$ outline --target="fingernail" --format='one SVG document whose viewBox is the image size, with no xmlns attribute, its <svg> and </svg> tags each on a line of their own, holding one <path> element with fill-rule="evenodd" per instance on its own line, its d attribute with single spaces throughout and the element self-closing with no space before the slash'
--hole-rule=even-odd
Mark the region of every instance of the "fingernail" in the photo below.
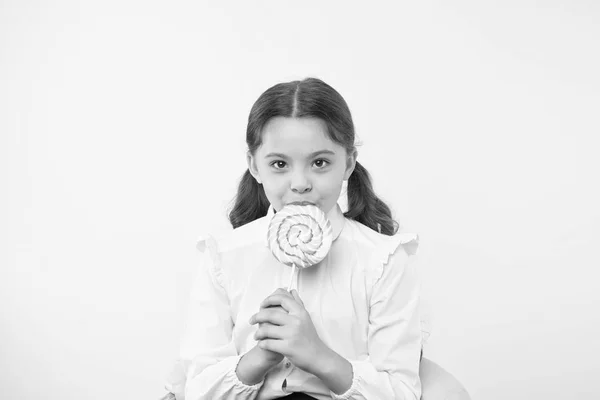
<svg viewBox="0 0 600 400">
<path fill-rule="evenodd" d="M 249 320 L 249 324 L 253 324 L 254 322 L 254 316 L 252 316 Z"/>
</svg>

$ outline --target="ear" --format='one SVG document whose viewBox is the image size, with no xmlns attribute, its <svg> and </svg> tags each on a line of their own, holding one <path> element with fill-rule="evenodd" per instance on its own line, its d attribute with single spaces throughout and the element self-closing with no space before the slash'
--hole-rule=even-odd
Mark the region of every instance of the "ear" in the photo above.
<svg viewBox="0 0 600 400">
<path fill-rule="evenodd" d="M 248 150 L 247 155 L 247 162 L 249 171 L 251 174 L 259 184 L 263 184 L 260 178 L 256 164 L 256 161 L 253 155 Z"/>
<path fill-rule="evenodd" d="M 350 154 L 349 154 L 346 160 L 346 170 L 344 174 L 344 180 L 347 181 L 352 174 L 355 168 L 358 154 L 357 150 L 355 150 Z"/>
</svg>

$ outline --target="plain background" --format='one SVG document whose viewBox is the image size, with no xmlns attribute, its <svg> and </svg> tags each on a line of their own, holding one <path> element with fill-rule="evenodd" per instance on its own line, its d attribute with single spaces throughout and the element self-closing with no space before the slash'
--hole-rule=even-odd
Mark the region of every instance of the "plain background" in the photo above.
<svg viewBox="0 0 600 400">
<path fill-rule="evenodd" d="M 377 192 L 389 203 L 405 230 L 421 234 L 420 260 L 430 332 L 424 354 L 454 374 L 476 399 L 587 398 L 600 396 L 600 382 L 597 378 L 600 328 L 598 282 L 600 226 L 599 152 L 600 68 L 600 8 L 596 1 L 433 1 L 411 2 L 283 1 L 234 3 L 123 0 L 115 1 L 0 1 L 0 150 L 1 154 L 0 397 L 26 399 L 152 399 L 163 395 L 163 379 L 177 352 L 190 281 L 199 258 L 194 241 L 203 233 L 229 229 L 225 214 L 245 165 L 245 126 L 251 105 L 262 92 L 275 83 L 317 75 L 341 92 L 351 107 L 361 142 L 359 159 L 372 174 Z"/>
</svg>

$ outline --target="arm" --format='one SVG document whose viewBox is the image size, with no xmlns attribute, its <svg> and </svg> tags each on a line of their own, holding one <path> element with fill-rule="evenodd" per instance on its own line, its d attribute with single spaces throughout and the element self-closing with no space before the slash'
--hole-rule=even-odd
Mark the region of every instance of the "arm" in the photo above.
<svg viewBox="0 0 600 400">
<path fill-rule="evenodd" d="M 328 387 L 331 392 L 338 394 L 348 392 L 352 386 L 353 380 L 353 366 L 349 361 L 331 349 L 325 351 L 321 360 L 316 364 L 316 368 L 313 374 L 316 376 Z"/>
<path fill-rule="evenodd" d="M 261 351 L 251 350 L 242 357 L 237 353 L 232 337 L 233 324 L 228 296 L 224 284 L 225 280 L 219 267 L 219 260 L 214 241 L 209 238 L 195 279 L 191 290 L 187 315 L 187 320 L 180 348 L 180 360 L 181 372 L 177 378 L 171 377 L 171 382 L 179 383 L 167 388 L 176 394 L 178 400 L 231 399 L 251 400 L 255 398 L 262 384 L 262 379 L 270 367 Z"/>
<path fill-rule="evenodd" d="M 333 399 L 387 399 L 418 400 L 421 394 L 421 384 L 418 376 L 421 345 L 421 334 L 418 310 L 420 284 L 416 268 L 412 258 L 400 246 L 384 266 L 381 275 L 374 284 L 371 296 L 368 339 L 369 359 L 362 361 L 349 361 L 334 353 L 326 357 L 315 373 L 330 389 Z M 349 381 L 348 371 L 352 371 L 352 377 Z M 346 392 L 338 390 L 350 387 Z"/>
<path fill-rule="evenodd" d="M 269 371 L 273 367 L 281 361 L 282 357 L 273 357 L 273 353 L 264 350 L 257 346 L 255 346 L 243 356 L 237 366 L 236 373 L 240 381 L 247 385 L 254 385 L 263 381 L 265 376 Z"/>
<path fill-rule="evenodd" d="M 283 288 L 265 299 L 261 305 L 261 310 L 251 318 L 250 324 L 267 323 L 256 331 L 255 337 L 260 348 L 283 354 L 297 367 L 318 377 L 329 388 L 332 399 L 381 400 L 393 399 L 406 400 L 416 400 L 420 397 L 421 387 L 418 373 L 421 345 L 420 321 L 418 312 L 419 292 L 419 283 L 416 269 L 407 253 L 400 245 L 400 238 L 395 238 L 386 244 L 392 251 L 386 252 L 386 260 L 376 259 L 380 263 L 374 277 L 367 278 L 369 304 L 368 359 L 359 361 L 348 361 L 336 353 L 321 341 L 298 293 L 293 289 L 291 298 Z M 271 310 L 266 306 L 281 306 L 287 313 Z"/>
</svg>

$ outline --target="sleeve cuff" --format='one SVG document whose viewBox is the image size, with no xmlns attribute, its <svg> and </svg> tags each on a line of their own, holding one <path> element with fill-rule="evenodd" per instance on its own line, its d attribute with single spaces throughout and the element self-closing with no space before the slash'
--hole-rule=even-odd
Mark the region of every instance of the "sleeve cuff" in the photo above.
<svg viewBox="0 0 600 400">
<path fill-rule="evenodd" d="M 203 370 L 204 376 L 202 377 L 197 376 L 195 369 L 199 364 L 192 365 L 188 371 L 188 375 L 185 385 L 185 398 L 195 399 L 196 398 L 234 398 L 247 399 L 254 398 L 264 383 L 264 380 L 254 385 L 247 385 L 240 381 L 236 373 L 237 366 L 242 356 L 237 356 L 228 357 L 213 365 Z M 195 360 L 197 363 L 201 360 Z"/>
</svg>

